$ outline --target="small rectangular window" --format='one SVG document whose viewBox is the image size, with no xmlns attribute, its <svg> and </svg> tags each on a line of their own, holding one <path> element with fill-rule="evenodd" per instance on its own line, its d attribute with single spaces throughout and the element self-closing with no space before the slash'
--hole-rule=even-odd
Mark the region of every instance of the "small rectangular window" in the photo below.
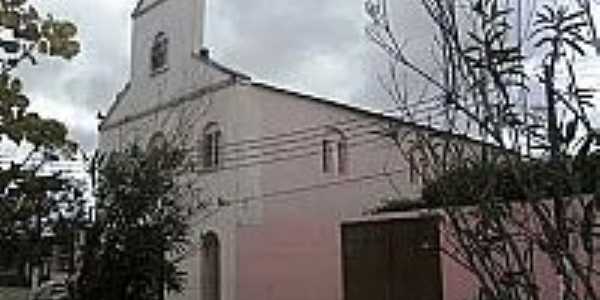
<svg viewBox="0 0 600 300">
<path fill-rule="evenodd" d="M 339 141 L 338 144 L 338 170 L 339 174 L 346 174 L 348 170 L 347 171 L 348 160 L 347 162 L 348 154 L 347 143 L 344 141 Z"/>
</svg>

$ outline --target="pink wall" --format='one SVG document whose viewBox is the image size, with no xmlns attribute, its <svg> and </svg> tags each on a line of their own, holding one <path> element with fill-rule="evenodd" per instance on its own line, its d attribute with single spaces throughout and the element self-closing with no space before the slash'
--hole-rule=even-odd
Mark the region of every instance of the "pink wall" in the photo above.
<svg viewBox="0 0 600 300">
<path fill-rule="evenodd" d="M 245 245 L 240 248 L 239 291 L 239 299 L 262 299 L 266 300 L 293 299 L 301 300 L 340 299 L 337 284 L 339 266 L 338 251 L 336 243 L 331 243 L 337 239 L 336 225 L 329 220 L 307 217 L 298 217 L 291 216 L 278 220 L 273 220 L 258 230 L 254 229 L 242 229 L 240 241 L 240 245 Z"/>
<path fill-rule="evenodd" d="M 262 193 L 333 183 L 327 188 L 313 188 L 306 191 L 262 199 L 264 207 L 261 225 L 240 227 L 237 231 L 238 259 L 238 299 L 243 300 L 296 300 L 332 300 L 343 299 L 342 288 L 341 245 L 340 227 L 343 221 L 363 215 L 368 209 L 380 204 L 383 198 L 398 195 L 391 187 L 387 178 L 381 177 L 373 180 L 345 183 L 349 179 L 382 172 L 386 166 L 391 170 L 404 166 L 403 162 L 392 154 L 397 153 L 390 143 L 371 133 L 381 128 L 374 124 L 368 128 L 354 129 L 349 127 L 372 122 L 377 119 L 332 106 L 319 104 L 313 101 L 283 95 L 259 88 L 246 90 L 248 99 L 258 99 L 255 103 L 262 115 L 261 128 L 263 135 L 270 135 L 323 124 L 329 124 L 363 116 L 364 121 L 340 127 L 349 138 L 349 143 L 358 143 L 349 149 L 350 161 L 348 173 L 342 175 L 324 174 L 322 170 L 322 158 L 320 154 L 261 166 L 261 187 Z M 286 155 L 322 150 L 322 137 L 302 141 L 299 145 L 315 144 L 311 147 L 297 152 L 285 152 Z M 406 186 L 407 174 L 394 174 L 394 179 L 401 186 Z M 370 139 L 378 141 L 365 142 Z"/>
<path fill-rule="evenodd" d="M 478 287 L 477 278 L 448 255 L 442 255 L 442 265 L 444 277 L 444 300 L 455 300 L 478 299 Z M 560 290 L 559 281 L 553 267 L 547 259 L 545 255 L 538 250 L 534 251 L 534 263 L 536 274 L 537 283 L 542 291 L 539 299 L 550 300 L 560 300 Z M 447 237 L 441 236 L 441 247 L 445 249 L 453 249 L 452 244 Z M 441 231 L 443 236 L 445 231 L 449 234 L 444 227 Z"/>
<path fill-rule="evenodd" d="M 355 197 L 368 196 L 364 194 L 352 195 L 341 188 L 328 191 L 315 192 L 274 199 L 265 206 L 263 225 L 238 228 L 238 299 L 243 300 L 281 299 L 320 300 L 342 299 L 341 232 L 342 217 L 335 208 L 341 205 L 338 201 L 346 201 L 346 207 L 351 206 Z M 356 217 L 363 212 L 363 206 L 358 205 L 354 208 Z M 359 185 L 368 190 L 367 185 Z"/>
<path fill-rule="evenodd" d="M 368 181 L 353 182 L 261 199 L 263 207 L 261 222 L 251 226 L 242 226 L 237 229 L 237 298 L 243 300 L 296 300 L 326 300 L 343 299 L 340 228 L 342 223 L 351 219 L 363 216 L 367 210 L 381 203 L 382 199 L 414 196 L 419 187 L 409 182 L 408 172 L 401 172 L 391 176 Z M 322 174 L 320 155 L 310 156 L 260 166 L 260 189 L 263 194 L 345 180 L 377 173 L 385 170 L 408 169 L 407 165 L 399 155 L 397 149 L 387 141 L 379 140 L 350 149 L 350 173 L 343 175 Z M 339 108 L 315 103 L 308 100 L 289 98 L 281 94 L 255 88 L 245 91 L 248 101 L 257 100 L 253 103 L 260 113 L 260 132 L 266 136 L 309 126 L 332 123 L 350 118 L 355 118 L 360 115 Z M 476 281 L 468 271 L 445 255 L 442 260 L 444 292 L 445 300 L 460 300 L 473 299 L 478 295 Z M 559 283 L 552 267 L 539 252 L 535 258 L 539 284 L 543 291 L 541 299 L 559 299 Z M 318 140 L 314 147 L 303 151 L 320 151 Z M 366 121 L 376 119 L 364 115 Z M 377 130 L 377 125 L 373 127 L 367 130 Z M 393 189 L 389 182 L 395 183 Z M 303 141 L 304 145 L 312 141 Z"/>
<path fill-rule="evenodd" d="M 447 300 L 456 300 L 473 299 L 477 294 L 477 289 L 476 278 L 472 275 L 462 266 L 454 261 L 451 257 L 444 255 L 443 260 L 444 287 Z M 541 290 L 540 299 L 559 300 L 561 295 L 561 280 L 557 275 L 556 271 L 553 264 L 548 257 L 547 254 L 542 252 L 539 248 L 535 247 L 533 261 L 536 279 L 538 287 Z M 513 207 L 513 214 L 519 218 L 526 224 L 529 224 L 527 232 L 531 237 L 540 236 L 542 231 L 539 224 L 535 223 L 535 218 L 531 218 L 527 217 L 526 210 L 521 206 L 517 204 Z M 580 262 L 587 263 L 587 255 L 583 249 L 578 237 L 576 243 L 573 239 L 571 246 L 576 254 Z M 442 224 L 441 233 L 446 232 L 446 236 L 441 237 L 442 247 L 446 249 L 452 249 L 452 245 L 451 238 L 447 238 L 452 235 L 450 229 Z M 600 275 L 592 276 L 596 279 L 595 283 L 596 293 L 600 293 Z M 583 299 L 584 291 L 580 281 L 576 287 Z M 575 221 L 582 216 L 581 212 L 572 212 Z M 600 265 L 600 260 L 596 255 L 595 262 L 595 266 Z M 523 229 L 514 228 L 513 231 L 518 232 L 524 232 Z"/>
</svg>

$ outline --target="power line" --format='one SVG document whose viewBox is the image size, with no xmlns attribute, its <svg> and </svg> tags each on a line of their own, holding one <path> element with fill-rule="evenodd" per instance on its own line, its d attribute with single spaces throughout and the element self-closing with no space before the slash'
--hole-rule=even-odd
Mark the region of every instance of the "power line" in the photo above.
<svg viewBox="0 0 600 300">
<path fill-rule="evenodd" d="M 229 166 L 225 165 L 214 169 L 208 169 L 200 170 L 199 173 L 208 173 L 220 171 L 236 170 L 253 167 L 253 166 L 273 164 L 322 154 L 322 147 L 310 151 L 311 148 L 321 145 L 322 141 L 319 141 L 292 147 L 283 148 L 237 157 L 226 158 L 222 162 L 239 162 Z M 370 144 L 379 140 L 383 137 L 384 132 L 366 131 L 351 137 L 354 138 L 361 138 L 359 142 L 353 142 L 346 144 L 350 147 L 354 147 L 369 143 Z M 430 112 L 426 115 L 423 115 L 420 119 L 414 118 L 410 121 L 416 124 L 423 121 L 434 119 L 446 112 L 444 109 L 438 110 L 435 114 L 431 114 L 434 108 L 439 108 L 439 104 L 435 104 L 424 109 L 420 109 L 421 112 Z M 282 141 L 270 144 L 271 147 L 281 146 L 285 146 L 310 140 L 322 135 L 315 135 L 307 137 L 303 137 L 291 140 Z M 203 150 L 193 147 L 186 150 L 191 156 L 188 161 L 191 165 L 192 170 L 196 169 L 194 166 L 198 163 L 198 159 Z M 305 128 L 301 130 L 297 130 L 292 132 L 309 132 L 316 129 L 331 126 L 328 124 L 321 124 L 321 125 Z M 356 129 L 366 128 L 370 125 L 381 125 L 379 121 L 374 122 L 369 120 L 366 124 L 359 124 L 354 127 Z M 354 118 L 350 118 L 342 122 L 352 122 L 361 121 L 364 123 L 364 119 Z M 290 136 L 290 132 L 271 136 L 267 139 L 273 139 L 280 136 Z M 362 140 L 362 138 L 370 135 L 376 135 L 375 137 Z M 267 159 L 259 160 L 259 158 L 274 156 L 276 157 Z M 293 153 L 295 154 L 284 156 L 275 156 L 279 154 L 286 154 Z M 241 142 L 228 143 L 231 144 L 241 144 Z M 296 153 L 300 150 L 310 150 Z M 253 139 L 254 142 L 260 139 Z M 381 136 L 376 134 L 381 132 Z M 340 124 L 340 122 L 335 123 Z"/>
<path fill-rule="evenodd" d="M 310 126 L 282 133 L 247 139 L 222 144 L 221 148 L 229 152 L 235 153 L 249 150 L 253 150 L 301 141 L 320 137 L 328 135 L 322 130 L 329 128 L 336 128 L 344 130 L 352 130 L 381 124 L 382 120 L 367 120 L 363 117 L 352 117 L 334 122 Z M 417 115 L 434 110 L 440 106 L 438 103 L 430 103 L 431 99 L 427 97 L 426 101 L 418 101 L 412 104 L 418 108 L 410 113 Z M 397 112 L 400 108 L 397 107 L 380 112 L 381 116 L 387 118 L 396 118 L 395 121 L 402 121 L 402 116 L 385 116 L 385 114 Z M 350 128 L 337 128 L 339 127 L 351 125 L 357 123 Z M 426 108 L 421 106 L 429 104 Z"/>
<path fill-rule="evenodd" d="M 322 131 L 325 128 L 333 128 L 340 129 L 335 126 L 324 124 L 321 125 L 319 130 L 305 132 L 308 133 L 312 133 L 311 135 L 298 137 L 296 138 L 280 140 L 274 139 L 270 137 L 266 140 L 271 142 L 264 144 L 252 144 L 246 147 L 241 147 L 237 146 L 230 150 L 226 148 L 231 147 L 226 144 L 222 147 L 228 152 L 237 153 L 252 150 L 254 150 L 271 147 L 276 147 L 280 145 L 290 144 L 304 141 L 327 136 L 330 133 Z M 352 131 L 364 128 L 373 126 L 379 124 L 380 122 L 369 121 L 369 122 L 358 123 L 357 125 L 350 127 L 345 128 L 341 128 L 343 134 L 347 134 Z M 283 133 L 283 138 L 288 137 L 288 133 Z"/>
<path fill-rule="evenodd" d="M 276 149 L 268 152 L 258 153 L 240 157 L 234 157 L 223 160 L 223 162 L 240 162 L 231 166 L 224 166 L 216 169 L 213 171 L 219 171 L 234 170 L 252 167 L 257 165 L 270 164 L 298 159 L 322 154 L 322 148 L 317 148 L 315 146 L 321 145 L 322 141 L 318 141 L 300 146 Z M 376 135 L 377 132 L 365 132 L 354 136 L 354 138 L 360 138 L 360 141 L 350 142 L 346 145 L 350 147 L 354 147 L 366 144 L 371 144 L 381 139 L 383 135 Z M 291 155 L 282 157 L 276 157 L 271 159 L 257 160 L 258 158 L 279 155 L 277 154 L 282 154 L 298 152 L 298 150 L 308 150 L 315 147 L 315 150 L 305 151 Z M 188 151 L 193 155 L 190 159 L 193 162 L 197 162 L 201 154 L 201 150 L 197 149 Z M 444 111 L 439 111 L 435 114 L 426 116 L 421 120 L 426 120 L 432 117 L 434 118 L 444 113 Z M 377 136 L 370 138 L 363 138 L 373 135 Z"/>
<path fill-rule="evenodd" d="M 329 188 L 353 183 L 357 183 L 373 181 L 383 177 L 386 177 L 404 172 L 404 169 L 395 169 L 395 170 L 372 173 L 366 175 L 331 181 L 324 183 L 308 185 L 265 193 L 258 195 L 250 196 L 234 199 L 225 199 L 224 201 L 226 206 L 211 210 L 199 219 L 195 219 L 195 224 L 199 224 L 222 211 L 220 208 L 225 208 L 236 205 L 244 205 L 251 202 L 269 199 L 268 202 L 274 202 L 283 203 L 293 201 L 296 199 L 287 199 L 283 200 L 279 199 L 272 199 L 277 197 L 290 195 L 325 189 Z"/>
<path fill-rule="evenodd" d="M 349 118 L 344 120 L 326 124 L 322 124 L 280 134 L 253 139 L 249 139 L 225 144 L 230 146 L 235 145 L 243 145 L 246 143 L 253 145 L 251 149 L 257 149 L 269 147 L 276 147 L 282 145 L 289 145 L 302 142 L 322 136 L 323 134 L 315 134 L 298 138 L 279 141 L 276 139 L 311 133 L 318 130 L 336 125 L 359 123 L 350 128 L 353 130 L 367 128 L 374 125 L 381 125 L 381 121 L 364 120 L 364 118 Z M 288 161 L 322 154 L 322 148 L 314 150 L 262 160 L 257 160 L 258 158 L 272 156 L 279 154 L 293 153 L 299 150 L 307 150 L 317 145 L 315 142 L 305 145 L 274 150 L 225 160 L 229 162 L 241 162 L 230 166 L 225 166 L 215 169 L 214 171 L 236 170 L 261 165 L 265 165 Z M 420 108 L 412 111 L 413 118 L 410 120 L 414 124 L 437 117 L 445 112 L 443 105 L 436 103 L 431 104 L 429 101 L 423 101 L 416 107 Z M 362 139 L 362 137 L 372 134 L 376 134 L 376 132 L 363 132 L 352 137 L 361 137 L 360 141 L 349 143 L 348 147 L 357 147 L 363 145 L 370 144 L 381 139 L 381 134 L 373 138 Z M 198 154 L 199 150 L 192 148 L 187 150 L 193 154 Z M 265 141 L 276 141 L 265 145 L 257 144 Z M 419 118 L 413 117 L 427 112 Z M 272 194 L 278 195 L 284 192 L 280 191 Z M 298 188 L 293 191 L 303 190 L 306 188 Z M 442 108 L 442 110 L 435 112 L 436 108 Z M 397 121 L 402 121 L 401 117 L 397 117 Z M 352 179 L 345 182 L 352 182 L 356 179 Z M 387 111 L 396 111 L 396 108 Z M 333 183 L 327 183 L 326 187 Z M 383 174 L 390 174 L 390 172 L 386 172 Z M 422 107 L 427 104 L 428 106 Z"/>
<path fill-rule="evenodd" d="M 266 193 L 260 195 L 243 197 L 238 199 L 230 200 L 225 200 L 226 206 L 211 209 L 199 218 L 193 218 L 194 223 L 190 226 L 193 227 L 202 224 L 207 220 L 221 212 L 222 208 L 226 208 L 230 206 L 235 206 L 244 205 L 251 202 L 269 199 L 269 202 L 285 203 L 286 202 L 295 201 L 295 199 L 272 199 L 276 197 L 291 195 L 329 188 L 353 183 L 357 183 L 373 181 L 383 177 L 386 177 L 404 172 L 405 171 L 401 169 L 392 170 L 392 171 L 373 173 L 356 177 L 349 178 L 341 180 L 332 181 L 320 184 L 309 185 Z M 180 256 L 181 259 L 187 257 L 194 251 L 191 249 Z M 197 243 L 191 242 L 197 247 Z"/>
<path fill-rule="evenodd" d="M 304 151 L 300 153 L 296 153 L 291 155 L 283 156 L 268 159 L 249 161 L 251 162 L 245 162 L 243 159 L 241 163 L 234 164 L 227 166 L 220 167 L 213 170 L 207 170 L 208 172 L 213 171 L 223 171 L 236 170 L 248 168 L 260 165 L 266 165 L 290 161 L 313 156 L 321 155 L 323 149 L 319 148 L 314 150 L 308 151 Z M 372 143 L 378 141 L 382 138 L 379 136 L 362 140 L 359 142 L 348 143 L 348 148 L 353 148 L 369 144 L 374 144 Z M 282 151 L 278 153 L 287 153 L 294 152 L 290 149 L 286 149 L 286 151 Z"/>
<path fill-rule="evenodd" d="M 320 190 L 347 184 L 373 181 L 383 177 L 387 177 L 404 172 L 404 169 L 393 169 L 395 170 L 372 173 L 360 176 L 309 185 L 295 187 L 293 188 L 278 190 L 257 195 L 243 197 L 235 199 L 225 199 L 224 201 L 227 206 L 238 205 L 244 205 L 251 202 L 261 200 L 265 201 L 282 203 L 297 200 L 295 199 L 276 199 L 278 197 Z M 279 159 L 256 163 L 252 163 L 244 166 L 247 167 L 259 164 L 276 162 L 281 161 L 289 161 L 287 160 L 321 154 L 321 151 L 312 151 L 300 155 Z M 196 223 L 201 223 L 206 220 L 219 213 L 222 209 L 214 209 L 206 214 L 200 219 L 195 219 Z M 359 143 L 353 143 L 354 147 L 368 144 L 372 141 L 380 139 L 382 137 L 378 137 L 374 139 L 367 139 Z M 442 110 L 437 113 L 437 116 L 441 115 L 446 112 Z"/>
<path fill-rule="evenodd" d="M 276 154 L 282 152 L 286 152 L 308 148 L 315 145 L 314 143 L 310 145 L 297 146 L 293 149 L 278 149 L 269 151 L 265 151 L 261 153 L 255 153 L 245 156 L 240 157 L 235 155 L 229 155 L 230 153 L 235 154 L 243 152 L 291 145 L 300 143 L 322 137 L 328 136 L 328 133 L 323 132 L 319 129 L 334 127 L 330 124 L 341 124 L 341 122 L 335 122 L 337 123 L 322 124 L 318 126 L 310 127 L 304 129 L 266 137 L 266 141 L 275 141 L 265 144 L 257 144 L 260 139 L 251 139 L 256 144 L 243 148 L 235 148 L 231 150 L 227 149 L 227 145 L 239 145 L 244 143 L 244 141 L 229 143 L 222 145 L 220 155 L 225 156 L 224 161 L 231 161 L 242 160 L 246 158 L 252 159 L 261 156 L 266 156 Z M 363 121 L 349 128 L 346 128 L 341 132 L 346 135 L 356 130 L 367 129 L 371 127 L 382 125 L 380 121 L 365 121 L 362 119 L 353 119 L 351 120 L 344 120 L 345 124 L 350 124 L 350 122 Z M 297 138 L 276 141 L 276 137 L 293 137 L 293 132 L 311 133 L 318 130 L 318 132 L 308 136 L 301 136 Z M 421 113 L 431 111 L 439 107 L 438 104 L 432 105 L 414 112 Z M 187 149 L 188 153 L 196 154 L 197 155 L 202 153 L 202 149 L 192 147 Z M 432 116 L 431 114 L 419 119 L 413 119 L 412 122 L 416 123 L 428 120 Z M 366 131 L 355 136 L 362 136 L 371 133 L 376 135 L 376 131 Z"/>
<path fill-rule="evenodd" d="M 282 196 L 318 190 L 346 184 L 370 181 L 380 178 L 404 172 L 404 169 L 394 169 L 396 170 L 367 174 L 368 175 L 359 176 L 341 180 L 326 182 L 326 183 L 304 186 L 262 194 L 262 195 L 244 197 L 233 201 L 227 201 L 227 203 L 238 204 L 244 204 L 253 201 L 262 200 Z M 282 200 L 275 200 L 271 199 L 270 202 L 286 202 Z"/>
<path fill-rule="evenodd" d="M 320 146 L 322 145 L 322 140 L 311 141 L 318 137 L 312 137 L 305 139 L 299 139 L 292 141 L 285 142 L 277 145 L 272 146 L 277 147 L 281 146 L 280 148 L 276 148 L 272 150 L 266 150 L 261 152 L 253 153 L 247 155 L 235 156 L 234 155 L 222 157 L 223 162 L 234 161 L 259 158 L 266 156 L 270 156 L 275 155 L 280 153 L 295 152 L 300 150 L 304 150 Z M 346 140 L 354 139 L 366 136 L 366 135 L 375 134 L 377 133 L 374 131 L 362 131 L 364 132 L 356 133 L 349 137 L 345 137 Z M 201 150 L 196 151 L 192 151 L 192 155 L 202 155 Z M 307 143 L 297 144 L 304 141 L 309 142 Z"/>
</svg>

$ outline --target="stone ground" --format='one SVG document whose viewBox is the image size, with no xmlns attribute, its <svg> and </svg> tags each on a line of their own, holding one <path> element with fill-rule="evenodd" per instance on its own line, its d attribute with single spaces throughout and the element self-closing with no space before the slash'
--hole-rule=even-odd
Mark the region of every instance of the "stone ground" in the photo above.
<svg viewBox="0 0 600 300">
<path fill-rule="evenodd" d="M 27 300 L 28 298 L 28 290 L 26 289 L 14 288 L 6 288 L 0 287 L 0 300 Z"/>
</svg>

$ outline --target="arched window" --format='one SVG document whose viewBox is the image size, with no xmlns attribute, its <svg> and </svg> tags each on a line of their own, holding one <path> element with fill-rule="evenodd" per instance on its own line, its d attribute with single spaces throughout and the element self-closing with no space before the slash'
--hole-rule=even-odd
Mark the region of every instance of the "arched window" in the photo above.
<svg viewBox="0 0 600 300">
<path fill-rule="evenodd" d="M 333 128 L 328 128 L 322 145 L 322 167 L 324 173 L 337 174 L 344 174 L 348 172 L 348 148 L 347 139 L 343 133 L 339 129 Z"/>
<path fill-rule="evenodd" d="M 220 275 L 221 271 L 220 260 L 220 245 L 218 237 L 215 233 L 211 232 L 204 235 L 202 239 L 203 244 L 201 277 L 202 283 L 202 300 L 220 300 Z"/>
<path fill-rule="evenodd" d="M 151 67 L 152 74 L 163 71 L 167 68 L 168 44 L 168 38 L 164 32 L 159 32 L 155 37 L 152 45 L 150 61 Z"/>
<path fill-rule="evenodd" d="M 215 169 L 219 167 L 221 163 L 221 156 L 220 158 L 222 133 L 217 123 L 211 123 L 206 126 L 203 132 L 202 146 L 203 158 L 203 167 L 206 169 Z"/>
<path fill-rule="evenodd" d="M 147 151 L 151 152 L 164 150 L 167 145 L 167 143 L 165 135 L 161 132 L 156 132 L 156 133 L 152 135 L 147 145 Z"/>
</svg>

